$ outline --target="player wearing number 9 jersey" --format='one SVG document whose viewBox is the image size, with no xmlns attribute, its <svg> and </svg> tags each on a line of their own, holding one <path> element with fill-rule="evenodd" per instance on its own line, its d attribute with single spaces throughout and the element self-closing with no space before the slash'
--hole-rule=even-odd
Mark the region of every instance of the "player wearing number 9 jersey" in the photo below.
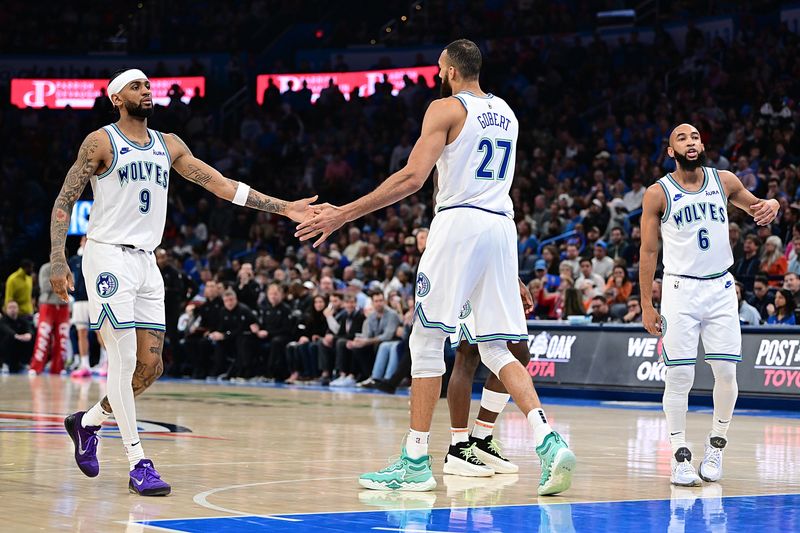
<svg viewBox="0 0 800 533">
<path fill-rule="evenodd" d="M 82 472 L 90 477 L 98 476 L 97 433 L 102 423 L 114 412 L 130 467 L 129 491 L 145 496 L 166 495 L 172 490 L 145 456 L 138 436 L 134 398 L 150 386 L 161 374 L 163 367 L 161 356 L 165 329 L 164 284 L 153 254 L 154 248 L 160 243 L 164 229 L 171 169 L 220 197 L 239 205 L 282 214 L 299 222 L 306 218 L 311 199 L 287 202 L 263 195 L 243 183 L 227 178 L 192 154 L 186 145 L 175 135 L 167 135 L 147 128 L 147 118 L 153 114 L 152 94 L 147 76 L 137 68 L 118 72 L 110 81 L 106 92 L 120 115 L 119 121 L 89 134 L 79 149 L 77 160 L 69 171 L 52 211 L 51 228 L 51 281 L 54 293 L 67 302 L 67 290 L 74 290 L 72 276 L 67 266 L 64 246 L 72 208 L 87 182 L 91 183 L 94 196 L 82 266 L 87 291 L 91 329 L 100 330 L 108 352 L 108 396 L 87 411 L 74 413 L 65 419 L 65 426 L 75 445 L 75 459 Z"/>
<path fill-rule="evenodd" d="M 722 477 L 722 455 L 727 442 L 727 432 L 738 393 L 735 363 L 741 361 L 741 334 L 734 280 L 728 269 L 733 262 L 728 229 L 728 202 L 748 212 L 758 225 L 767 225 L 774 219 L 779 207 L 777 200 L 761 200 L 752 195 L 734 174 L 703 166 L 705 154 L 698 130 L 689 124 L 681 124 L 671 132 L 667 154 L 675 159 L 677 170 L 663 177 L 646 190 L 641 221 L 640 284 L 642 293 L 643 323 L 649 333 L 663 336 L 662 362 L 667 366 L 663 402 L 673 455 L 671 481 L 674 485 L 692 486 L 700 484 L 700 480 L 717 481 Z M 713 396 L 714 408 L 711 431 L 705 440 L 705 451 L 698 475 L 691 463 L 692 456 L 685 435 L 688 396 L 694 380 L 694 367 L 700 338 L 703 342 L 706 361 L 711 365 L 715 380 Z M 651 291 L 657 261 L 659 227 L 663 244 L 664 277 L 660 317 L 654 308 Z"/>
<path fill-rule="evenodd" d="M 559 435 L 550 428 L 524 366 L 510 353 L 506 342 L 527 339 L 527 327 L 519 294 L 516 231 L 509 192 L 514 175 L 515 151 L 519 125 L 514 113 L 502 98 L 483 92 L 478 81 L 482 57 L 476 44 L 463 38 L 448 45 L 439 57 L 443 99 L 432 102 L 425 114 L 421 135 L 410 155 L 407 164 L 368 195 L 342 207 L 325 205 L 313 219 L 299 225 L 297 234 L 303 241 L 321 233 L 316 245 L 344 223 L 391 204 L 420 189 L 436 164 L 439 176 L 437 214 L 431 226 L 426 247 L 418 269 L 415 317 L 409 344 L 412 363 L 411 426 L 399 460 L 383 470 L 362 475 L 359 483 L 369 489 L 425 491 L 436 487 L 427 450 L 431 420 L 445 370 L 443 344 L 450 334 L 455 332 L 463 304 L 469 299 L 474 312 L 475 336 L 482 361 L 501 380 L 531 424 L 543 470 L 538 490 L 539 495 L 558 493 L 569 488 L 576 459 Z M 462 458 L 467 462 L 473 457 L 466 448 Z"/>
</svg>

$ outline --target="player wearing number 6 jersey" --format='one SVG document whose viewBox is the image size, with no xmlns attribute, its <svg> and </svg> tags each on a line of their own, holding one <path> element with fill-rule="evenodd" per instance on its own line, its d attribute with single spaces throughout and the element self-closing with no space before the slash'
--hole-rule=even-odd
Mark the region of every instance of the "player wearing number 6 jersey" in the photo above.
<svg viewBox="0 0 800 533">
<path fill-rule="evenodd" d="M 758 225 L 768 225 L 775 217 L 780 206 L 776 200 L 761 200 L 752 195 L 734 174 L 703 166 L 705 154 L 698 130 L 689 124 L 680 124 L 670 134 L 668 155 L 676 160 L 677 170 L 661 178 L 645 192 L 641 222 L 640 285 L 642 293 L 643 323 L 649 333 L 663 336 L 663 361 L 667 367 L 663 402 L 673 455 L 671 481 L 675 485 L 694 486 L 700 484 L 700 480 L 717 481 L 722 477 L 722 455 L 727 442 L 727 433 L 738 392 L 735 363 L 741 361 L 741 334 L 734 280 L 728 269 L 733 262 L 729 239 L 727 206 L 729 202 L 751 214 Z M 711 431 L 705 441 L 705 451 L 698 475 L 691 463 L 692 456 L 685 435 L 688 396 L 694 380 L 694 369 L 699 339 L 702 339 L 706 361 L 711 365 L 715 380 L 713 395 L 714 407 Z M 663 243 L 664 278 L 660 317 L 653 307 L 651 289 L 657 262 L 659 226 Z"/>
<path fill-rule="evenodd" d="M 538 491 L 539 495 L 559 493 L 570 486 L 575 457 L 558 434 L 550 428 L 535 394 L 530 376 L 509 350 L 506 342 L 527 339 L 527 328 L 518 289 L 516 231 L 509 192 L 514 174 L 518 121 L 510 107 L 500 98 L 482 91 L 478 81 L 482 53 L 472 41 L 459 40 L 448 45 L 439 58 L 443 98 L 432 103 L 425 114 L 421 134 L 405 166 L 368 195 L 342 207 L 327 205 L 312 219 L 298 226 L 297 236 L 305 241 L 320 233 L 316 246 L 347 222 L 394 203 L 420 189 L 436 164 L 439 176 L 437 211 L 418 270 L 415 320 L 409 342 L 412 363 L 411 426 L 399 460 L 381 471 L 361 475 L 360 484 L 369 489 L 423 491 L 435 488 L 428 450 L 430 425 L 445 370 L 443 344 L 450 334 L 455 333 L 462 307 L 469 299 L 474 313 L 475 335 L 482 361 L 501 380 L 531 424 L 543 470 Z"/>
<path fill-rule="evenodd" d="M 67 302 L 67 290 L 74 290 L 74 281 L 67 265 L 64 247 L 72 207 L 87 183 L 91 183 L 94 197 L 82 267 L 88 295 L 90 328 L 101 331 L 108 353 L 108 396 L 86 412 L 78 412 L 65 418 L 65 426 L 75 445 L 75 459 L 83 473 L 91 477 L 98 475 L 99 469 L 96 453 L 100 425 L 114 412 L 130 467 L 129 491 L 146 496 L 166 495 L 171 490 L 145 456 L 138 436 L 134 399 L 152 384 L 163 372 L 162 351 L 165 328 L 164 285 L 152 251 L 160 243 L 164 229 L 168 201 L 167 196 L 171 169 L 215 194 L 236 204 L 284 215 L 298 222 L 305 219 L 310 199 L 289 203 L 263 195 L 243 183 L 229 179 L 193 155 L 177 136 L 158 132 L 147 128 L 147 119 L 154 112 L 150 84 L 143 71 L 132 69 L 120 72 L 110 80 L 107 93 L 120 114 L 119 121 L 89 134 L 79 149 L 77 160 L 69 171 L 52 211 L 51 230 L 51 280 L 53 292 Z"/>
</svg>

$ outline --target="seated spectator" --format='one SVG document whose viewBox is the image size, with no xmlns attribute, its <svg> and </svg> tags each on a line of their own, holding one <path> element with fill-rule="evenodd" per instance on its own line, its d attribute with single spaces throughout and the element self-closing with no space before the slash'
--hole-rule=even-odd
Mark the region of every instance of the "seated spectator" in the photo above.
<svg viewBox="0 0 800 533">
<path fill-rule="evenodd" d="M 745 325 L 758 325 L 762 322 L 760 314 L 758 310 L 747 302 L 744 298 L 744 286 L 741 282 L 737 281 L 735 285 L 736 289 L 737 298 L 739 306 L 739 312 L 740 324 Z"/>
<path fill-rule="evenodd" d="M 760 270 L 768 276 L 770 287 L 780 287 L 782 284 L 782 279 L 787 270 L 788 264 L 783 252 L 783 246 L 780 237 L 773 235 L 767 238 L 761 254 L 761 261 Z"/>
<path fill-rule="evenodd" d="M 353 340 L 348 343 L 348 348 L 353 349 L 358 373 L 360 377 L 359 386 L 371 386 L 376 383 L 371 378 L 372 370 L 379 345 L 385 342 L 394 340 L 398 327 L 401 323 L 401 319 L 397 312 L 387 306 L 385 298 L 381 291 L 374 291 L 371 296 L 373 310 L 364 323 L 361 335 L 357 335 Z"/>
<path fill-rule="evenodd" d="M 653 280 L 652 289 L 651 288 L 652 295 L 653 305 L 656 310 L 660 310 L 660 306 L 662 297 L 662 288 L 663 282 L 661 278 L 657 278 Z"/>
<path fill-rule="evenodd" d="M 567 288 L 564 293 L 564 305 L 562 315 L 562 319 L 572 316 L 586 316 L 586 310 L 583 304 L 581 291 L 573 287 Z"/>
<path fill-rule="evenodd" d="M 547 272 L 547 266 L 544 259 L 538 259 L 535 264 L 534 273 L 535 279 L 538 279 L 542 282 L 542 286 L 548 291 L 556 291 L 560 282 L 560 277 Z"/>
<path fill-rule="evenodd" d="M 338 374 L 337 378 L 330 382 L 330 386 L 352 386 L 357 384 L 355 377 L 357 370 L 354 355 L 354 347 L 353 342 L 357 334 L 361 334 L 365 320 L 363 312 L 357 308 L 356 297 L 352 294 L 345 294 L 343 298 L 344 309 L 339 315 L 337 319 L 339 326 L 334 339 L 335 353 L 335 360 L 334 371 Z"/>
<path fill-rule="evenodd" d="M 593 249 L 594 251 L 594 255 L 592 262 L 593 271 L 603 278 L 605 281 L 610 276 L 614 267 L 614 262 L 611 258 L 607 256 L 607 244 L 603 240 L 598 240 L 595 244 Z"/>
<path fill-rule="evenodd" d="M 768 304 L 767 309 L 768 318 L 766 324 L 775 325 L 796 325 L 795 314 L 795 301 L 790 291 L 786 289 L 779 289 L 775 295 L 774 304 Z"/>
<path fill-rule="evenodd" d="M 343 299 L 343 295 L 338 292 L 331 292 L 329 302 L 323 312 L 327 325 L 328 331 L 318 345 L 319 353 L 318 365 L 321 372 L 320 377 L 320 385 L 329 385 L 331 380 L 335 358 L 335 348 L 336 336 L 339 332 L 341 326 L 338 321 L 339 314 L 344 312 Z M 322 289 L 323 284 L 321 279 L 320 289 Z"/>
<path fill-rule="evenodd" d="M 787 272 L 792 272 L 796 273 L 800 276 L 800 235 L 795 235 L 792 240 L 792 249 L 788 256 L 788 261 Z"/>
<path fill-rule="evenodd" d="M 756 234 L 748 234 L 745 238 L 743 246 L 744 255 L 735 262 L 731 270 L 735 278 L 740 281 L 749 289 L 753 288 L 754 279 L 759 273 L 761 265 L 761 260 L 759 257 L 759 251 L 761 243 Z"/>
<path fill-rule="evenodd" d="M 259 368 L 259 374 L 263 374 L 268 380 L 283 381 L 288 375 L 285 362 L 285 346 L 292 340 L 291 336 L 293 332 L 290 307 L 284 302 L 285 294 L 283 285 L 276 283 L 271 283 L 267 290 L 267 298 L 261 303 L 259 311 L 259 322 L 260 328 L 256 336 L 262 341 L 266 341 L 262 347 L 267 362 Z"/>
<path fill-rule="evenodd" d="M 535 303 L 537 307 L 537 315 L 552 320 L 557 320 L 561 319 L 563 315 L 564 297 L 566 290 L 573 287 L 573 282 L 571 278 L 565 277 L 561 279 L 557 292 L 553 294 L 547 293 L 543 286 L 534 298 Z"/>
<path fill-rule="evenodd" d="M 0 320 L 0 366 L 3 372 L 15 373 L 20 371 L 25 363 L 31 359 L 33 352 L 33 326 L 27 318 L 19 315 L 19 307 L 16 301 L 10 300 L 6 303 L 3 316 Z"/>
<path fill-rule="evenodd" d="M 560 269 L 566 264 L 570 266 L 571 270 L 570 276 L 574 281 L 580 273 L 580 260 L 578 244 L 570 243 L 566 247 L 566 258 L 560 263 Z"/>
<path fill-rule="evenodd" d="M 757 309 L 761 317 L 762 321 L 766 321 L 768 315 L 767 312 L 767 306 L 773 303 L 774 299 L 773 295 L 769 289 L 767 276 L 762 275 L 757 275 L 753 284 L 753 296 L 749 299 L 749 303 L 755 308 Z"/>
<path fill-rule="evenodd" d="M 620 303 L 626 303 L 628 300 L 633 290 L 633 283 L 628 276 L 627 269 L 622 266 L 618 265 L 613 268 L 612 276 L 608 280 L 605 286 L 606 294 L 610 294 L 609 304 Z"/>
<path fill-rule="evenodd" d="M 310 381 L 319 377 L 319 346 L 329 332 L 327 319 L 324 313 L 328 305 L 327 298 L 323 295 L 319 294 L 313 297 L 312 308 L 308 310 L 297 324 L 297 340 L 289 343 L 286 348 L 287 367 L 291 373 L 286 383 L 294 383 L 298 381 Z"/>
<path fill-rule="evenodd" d="M 800 301 L 800 276 L 793 272 L 787 272 L 784 277 L 783 288 L 789 290 L 792 294 L 796 301 Z"/>
<path fill-rule="evenodd" d="M 517 224 L 518 238 L 518 253 L 520 258 L 523 258 L 528 255 L 535 254 L 539 245 L 538 241 L 535 236 L 532 235 L 531 226 L 527 221 L 523 220 Z"/>
<path fill-rule="evenodd" d="M 631 296 L 627 302 L 627 312 L 622 318 L 623 323 L 641 323 L 642 319 L 642 310 L 640 302 L 640 298 L 637 296 Z"/>
<path fill-rule="evenodd" d="M 592 323 L 605 323 L 611 320 L 608 303 L 604 296 L 595 296 L 592 300 L 590 308 L 590 313 L 592 317 Z"/>
<path fill-rule="evenodd" d="M 584 281 L 590 282 L 593 288 L 593 289 L 600 290 L 605 286 L 606 282 L 604 278 L 593 271 L 592 260 L 589 258 L 582 258 L 580 261 L 580 275 L 576 281 L 576 285 L 579 289 L 583 290 Z"/>
<path fill-rule="evenodd" d="M 259 331 L 258 319 L 256 314 L 246 306 L 238 302 L 236 292 L 232 289 L 227 289 L 223 294 L 223 307 L 220 318 L 219 330 L 209 333 L 209 339 L 215 342 L 214 349 L 214 369 L 211 375 L 218 375 L 218 379 L 233 378 L 249 379 L 254 369 L 253 356 L 255 352 L 254 333 Z"/>
<path fill-rule="evenodd" d="M 183 335 L 183 339 L 179 340 L 179 350 L 183 352 L 180 360 L 187 361 L 187 369 L 175 369 L 181 373 L 185 371 L 190 372 L 193 379 L 204 379 L 216 370 L 213 366 L 214 342 L 209 338 L 209 334 L 221 328 L 220 320 L 223 307 L 221 292 L 222 284 L 212 279 L 205 281 L 203 289 L 203 298 L 187 305 Z"/>
<path fill-rule="evenodd" d="M 625 234 L 623 228 L 619 227 L 614 227 L 610 232 L 610 239 L 607 248 L 607 255 L 615 262 L 619 259 L 624 258 L 623 253 L 627 244 L 624 239 Z"/>
</svg>

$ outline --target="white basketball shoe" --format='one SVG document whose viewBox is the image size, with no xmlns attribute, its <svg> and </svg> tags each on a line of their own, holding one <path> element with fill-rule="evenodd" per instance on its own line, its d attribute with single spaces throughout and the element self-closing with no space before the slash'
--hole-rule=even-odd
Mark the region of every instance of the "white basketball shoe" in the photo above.
<svg viewBox="0 0 800 533">
<path fill-rule="evenodd" d="M 690 450 L 685 447 L 681 447 L 676 452 L 672 460 L 672 471 L 670 480 L 673 485 L 682 486 L 701 486 L 701 480 L 691 463 L 692 455 Z"/>
<path fill-rule="evenodd" d="M 727 444 L 727 440 L 722 437 L 708 437 L 705 446 L 705 452 L 703 460 L 699 468 L 699 475 L 704 481 L 711 482 L 719 481 L 722 477 L 723 468 L 722 464 L 724 449 Z"/>
</svg>

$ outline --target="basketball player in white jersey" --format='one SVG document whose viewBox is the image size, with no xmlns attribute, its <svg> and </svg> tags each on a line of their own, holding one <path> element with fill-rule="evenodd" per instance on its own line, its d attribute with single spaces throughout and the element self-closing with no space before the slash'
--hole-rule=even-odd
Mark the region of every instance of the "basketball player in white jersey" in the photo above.
<svg viewBox="0 0 800 533">
<path fill-rule="evenodd" d="M 702 166 L 706 159 L 698 130 L 690 124 L 681 124 L 671 132 L 667 152 L 676 162 L 677 170 L 661 178 L 645 192 L 641 221 L 640 286 L 642 294 L 643 324 L 649 333 L 663 336 L 663 360 L 667 367 L 663 402 L 673 455 L 671 481 L 676 486 L 698 486 L 702 480 L 711 482 L 721 480 L 723 451 L 727 443 L 727 433 L 737 397 L 736 363 L 741 361 L 741 334 L 734 280 L 728 269 L 734 262 L 729 241 L 727 206 L 729 202 L 752 215 L 757 225 L 768 225 L 775 217 L 779 208 L 778 201 L 758 199 L 746 189 L 734 174 Z M 714 410 L 711 430 L 705 441 L 705 453 L 697 474 L 691 463 L 692 456 L 685 434 L 689 392 L 693 384 L 699 337 L 703 342 L 706 361 L 711 365 L 715 380 L 713 395 Z M 653 306 L 651 290 L 658 254 L 659 227 L 663 244 L 664 280 L 660 316 Z"/>
<path fill-rule="evenodd" d="M 430 426 L 445 370 L 443 344 L 455 330 L 462 305 L 470 299 L 475 317 L 475 336 L 483 363 L 499 377 L 530 422 L 543 470 L 538 491 L 540 495 L 558 493 L 569 488 L 576 458 L 561 437 L 548 424 L 527 371 L 509 351 L 506 342 L 527 339 L 527 329 L 517 284 L 517 245 L 512 202 L 509 195 L 514 169 L 518 122 L 512 110 L 502 99 L 482 91 L 478 79 L 482 60 L 480 50 L 473 42 L 462 39 L 449 44 L 438 58 L 444 98 L 432 102 L 425 114 L 421 133 L 404 168 L 392 175 L 371 193 L 343 207 L 321 205 L 315 217 L 299 225 L 296 235 L 305 241 L 319 234 L 315 247 L 345 223 L 392 204 L 420 189 L 436 164 L 439 176 L 437 211 L 418 270 L 415 320 L 409 342 L 412 363 L 411 424 L 400 459 L 381 471 L 361 475 L 360 484 L 369 489 L 424 491 L 436 488 L 428 448 Z"/>
<path fill-rule="evenodd" d="M 98 476 L 99 468 L 96 454 L 100 425 L 114 412 L 130 467 L 129 491 L 145 496 L 166 495 L 171 490 L 145 455 L 137 431 L 134 398 L 150 386 L 163 372 L 162 351 L 165 330 L 164 285 L 152 251 L 162 240 L 168 202 L 168 187 L 172 168 L 189 180 L 235 204 L 284 215 L 296 221 L 303 221 L 310 199 L 289 203 L 261 194 L 244 183 L 229 179 L 193 155 L 183 141 L 173 134 L 164 134 L 147 128 L 147 118 L 154 113 L 150 83 L 142 70 L 130 69 L 119 73 L 109 81 L 107 93 L 121 116 L 117 122 L 90 133 L 83 142 L 54 205 L 51 222 L 51 282 L 55 293 L 67 302 L 67 290 L 74 291 L 74 282 L 65 257 L 65 239 L 73 204 L 80 196 L 87 182 L 91 182 L 94 198 L 82 263 L 90 310 L 90 328 L 101 331 L 108 353 L 107 397 L 86 412 L 78 412 L 65 418 L 65 426 L 75 445 L 75 459 L 82 472 L 90 477 Z"/>
</svg>

